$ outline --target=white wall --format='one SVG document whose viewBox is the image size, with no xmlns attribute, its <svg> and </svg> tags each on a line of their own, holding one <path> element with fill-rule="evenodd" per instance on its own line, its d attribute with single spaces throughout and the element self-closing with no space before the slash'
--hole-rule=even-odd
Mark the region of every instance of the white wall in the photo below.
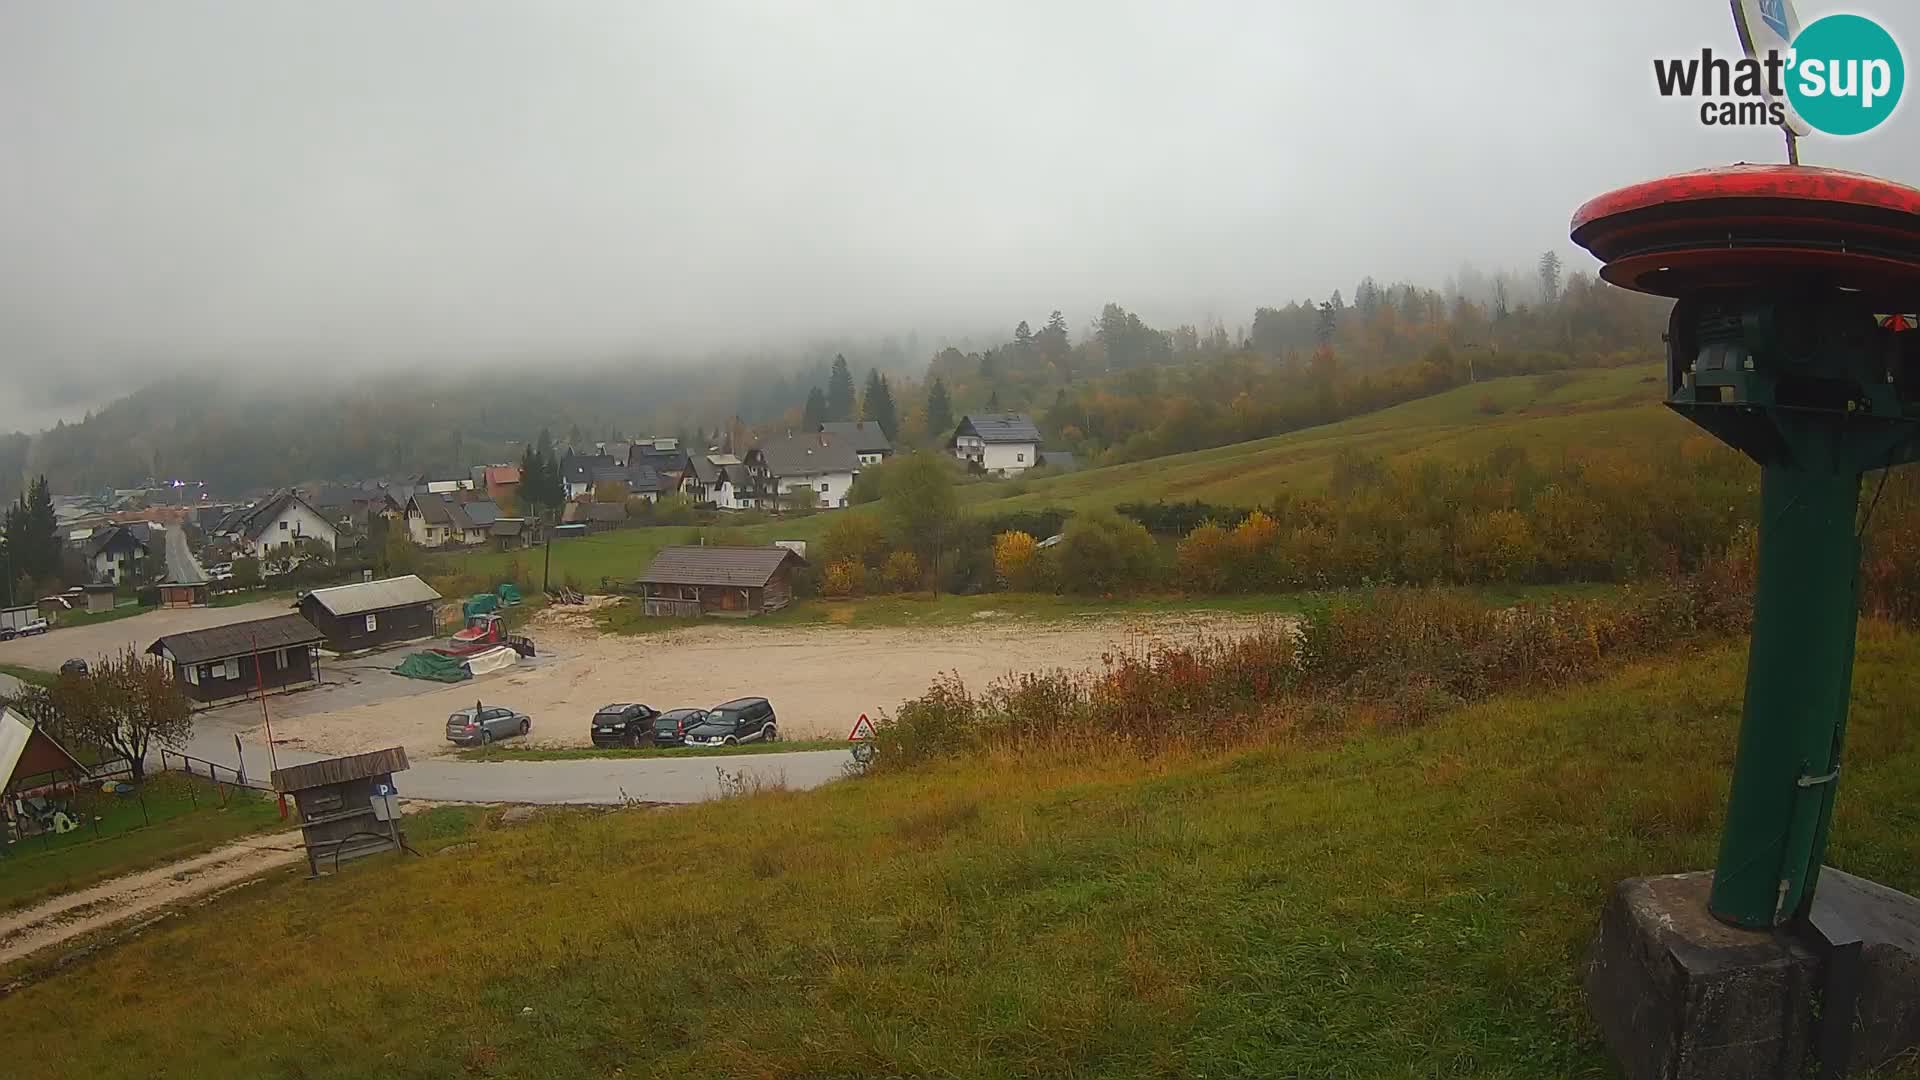
<svg viewBox="0 0 1920 1080">
<path fill-rule="evenodd" d="M 779 478 L 777 491 L 784 494 L 796 487 L 811 487 L 818 498 L 818 506 L 822 508 L 846 507 L 855 474 L 850 471 L 819 474 Z"/>
<path fill-rule="evenodd" d="M 985 445 L 981 460 L 984 468 L 991 472 L 1012 473 L 1034 467 L 1038 454 L 1038 448 L 1036 443 L 991 443 Z"/>
<path fill-rule="evenodd" d="M 298 539 L 317 539 L 331 549 L 337 549 L 337 528 L 323 516 L 298 501 L 286 506 L 266 527 L 257 540 L 248 545 L 247 552 L 257 558 L 266 558 L 273 548 L 294 543 Z"/>
</svg>

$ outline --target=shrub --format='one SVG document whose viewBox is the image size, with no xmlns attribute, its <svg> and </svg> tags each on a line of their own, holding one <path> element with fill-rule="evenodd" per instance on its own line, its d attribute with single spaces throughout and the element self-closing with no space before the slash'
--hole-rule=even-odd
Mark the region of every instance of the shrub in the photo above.
<svg viewBox="0 0 1920 1080">
<path fill-rule="evenodd" d="M 1102 510 L 1076 516 L 1067 526 L 1060 545 L 1059 568 L 1062 585 L 1070 591 L 1092 594 L 1108 594 L 1151 587 L 1158 579 L 1158 548 L 1145 528 L 1110 511 Z"/>
<path fill-rule="evenodd" d="M 884 580 L 889 589 L 896 592 L 909 592 L 919 588 L 923 576 L 918 558 L 911 551 L 895 551 L 887 557 L 882 574 Z"/>
<path fill-rule="evenodd" d="M 1002 587 L 1019 591 L 1030 591 L 1034 585 L 1039 567 L 1037 542 L 1032 535 L 1021 531 L 1008 531 L 996 535 L 993 546 L 993 562 L 996 580 Z"/>
<path fill-rule="evenodd" d="M 830 563 L 822 573 L 820 591 L 823 596 L 842 598 L 858 596 L 864 593 L 866 585 L 866 567 L 860 562 L 851 559 Z"/>
</svg>

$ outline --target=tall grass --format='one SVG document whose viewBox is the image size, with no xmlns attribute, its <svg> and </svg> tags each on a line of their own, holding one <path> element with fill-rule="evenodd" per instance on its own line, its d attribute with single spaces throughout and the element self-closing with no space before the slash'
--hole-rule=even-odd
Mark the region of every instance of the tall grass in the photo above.
<svg viewBox="0 0 1920 1080">
<path fill-rule="evenodd" d="M 1407 727 L 1438 712 L 1508 691 L 1546 689 L 1591 680 L 1620 660 L 1650 656 L 1701 636 L 1719 638 L 1745 630 L 1751 615 L 1741 564 L 1726 559 L 1710 573 L 1646 582 L 1605 597 L 1555 599 L 1501 609 L 1453 590 L 1389 588 L 1324 604 L 1293 620 L 1271 620 L 1245 634 L 1114 650 L 1097 673 L 1045 672 L 1004 677 L 975 692 L 954 676 L 944 677 L 879 723 L 876 738 L 883 767 L 899 768 L 967 752 L 1096 743 L 1156 754 L 1177 747 L 1218 748 L 1302 730 Z"/>
</svg>

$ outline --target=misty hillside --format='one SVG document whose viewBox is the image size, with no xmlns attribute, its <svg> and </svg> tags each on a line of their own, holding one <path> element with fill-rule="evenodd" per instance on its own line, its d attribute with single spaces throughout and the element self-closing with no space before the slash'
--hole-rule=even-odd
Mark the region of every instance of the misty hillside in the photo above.
<svg viewBox="0 0 1920 1080">
<path fill-rule="evenodd" d="M 886 377 L 898 402 L 896 438 L 905 445 L 937 445 L 960 411 L 1011 409 L 1033 412 L 1053 449 L 1071 451 L 1090 464 L 1135 461 L 1270 436 L 1371 412 L 1493 376 L 1649 361 L 1668 305 L 1576 274 L 1560 282 L 1557 262 L 1543 266 L 1546 301 L 1510 307 L 1502 289 L 1479 301 L 1452 282 L 1447 292 L 1363 279 L 1349 305 L 1336 290 L 1328 299 L 1259 308 L 1238 341 L 1221 326 L 1157 328 L 1114 303 L 1077 336 L 1058 310 L 1035 327 L 1022 319 L 1008 340 L 968 352 L 950 345 L 916 366 L 893 338 L 876 349 L 846 348 L 854 379 Z M 29 475 L 46 474 L 57 491 L 73 492 L 171 479 L 204 481 L 223 496 L 297 483 L 464 472 L 475 464 L 517 460 L 523 444 L 544 429 L 565 444 L 669 433 L 694 442 L 728 429 L 806 424 L 831 381 L 832 354 L 816 346 L 803 360 L 663 365 L 463 367 L 357 379 L 190 376 L 161 380 L 75 423 L 0 443 L 0 498 Z"/>
</svg>

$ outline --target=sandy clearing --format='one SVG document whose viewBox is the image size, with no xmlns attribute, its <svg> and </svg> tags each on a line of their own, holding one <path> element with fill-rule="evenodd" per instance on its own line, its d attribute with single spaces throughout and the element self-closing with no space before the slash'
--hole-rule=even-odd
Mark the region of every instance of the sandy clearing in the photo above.
<svg viewBox="0 0 1920 1080">
<path fill-rule="evenodd" d="M 298 832 L 282 832 L 246 838 L 195 857 L 113 879 L 0 917 L 0 965 L 91 932 L 242 882 L 278 867 L 303 861 Z"/>
<path fill-rule="evenodd" d="M 399 744 L 416 757 L 451 751 L 443 736 L 446 715 L 480 700 L 525 710 L 535 721 L 529 745 L 585 746 L 588 717 L 608 702 L 638 700 L 657 707 L 708 706 L 737 696 L 764 695 L 774 702 L 785 738 L 844 737 L 860 714 L 894 710 L 904 700 L 923 693 L 935 676 L 953 671 L 973 687 L 1013 672 L 1098 669 L 1105 653 L 1145 648 L 1152 641 L 1238 633 L 1267 621 L 1263 618 L 1200 613 L 1176 618 L 1095 618 L 1067 623 L 985 619 L 966 626 L 942 628 L 765 628 L 719 623 L 641 637 L 600 636 L 576 610 L 543 613 L 530 630 L 552 661 L 390 701 L 274 721 L 281 744 L 320 753 L 356 753 Z"/>
</svg>

